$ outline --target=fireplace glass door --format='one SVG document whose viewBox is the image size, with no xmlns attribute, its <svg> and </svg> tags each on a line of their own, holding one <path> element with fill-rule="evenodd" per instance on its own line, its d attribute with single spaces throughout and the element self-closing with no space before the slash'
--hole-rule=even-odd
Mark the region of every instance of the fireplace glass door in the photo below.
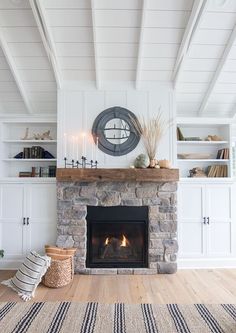
<svg viewBox="0 0 236 333">
<path fill-rule="evenodd" d="M 129 207 L 125 206 L 109 207 L 94 207 L 88 206 L 87 225 L 87 267 L 114 268 L 120 267 L 127 268 L 147 267 L 148 235 L 148 211 L 147 207 Z"/>
</svg>

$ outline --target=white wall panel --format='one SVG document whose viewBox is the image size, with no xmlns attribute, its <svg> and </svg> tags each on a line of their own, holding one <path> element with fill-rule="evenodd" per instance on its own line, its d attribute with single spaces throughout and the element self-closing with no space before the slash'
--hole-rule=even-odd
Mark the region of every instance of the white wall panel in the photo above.
<svg viewBox="0 0 236 333">
<path fill-rule="evenodd" d="M 172 90 L 163 86 L 157 86 L 154 91 L 137 91 L 132 89 L 126 90 L 121 90 L 99 91 L 93 90 L 89 91 L 59 91 L 59 97 L 60 103 L 59 107 L 60 111 L 58 121 L 60 126 L 62 126 L 62 134 L 65 133 L 68 135 L 80 136 L 83 130 L 89 135 L 90 134 L 92 125 L 97 115 L 105 109 L 114 106 L 121 106 L 126 107 L 139 116 L 146 116 L 150 113 L 155 115 L 158 111 L 160 105 L 165 116 L 168 120 L 175 113 L 172 102 L 173 94 Z M 141 142 L 134 151 L 127 155 L 119 157 L 113 157 L 99 152 L 98 159 L 101 167 L 128 167 L 139 153 L 144 152 Z M 169 141 L 171 137 L 168 132 L 166 138 L 162 143 L 158 151 L 158 156 L 161 158 L 172 158 Z M 62 165 L 63 152 L 63 148 L 59 143 L 64 141 L 59 139 L 58 151 L 59 161 L 59 166 Z M 87 152 L 91 154 L 91 145 L 87 143 Z"/>
</svg>

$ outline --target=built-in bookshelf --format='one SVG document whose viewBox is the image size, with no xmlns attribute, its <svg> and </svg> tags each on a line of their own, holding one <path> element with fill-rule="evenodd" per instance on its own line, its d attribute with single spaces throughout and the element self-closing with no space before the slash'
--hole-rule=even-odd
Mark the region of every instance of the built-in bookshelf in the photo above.
<svg viewBox="0 0 236 333">
<path fill-rule="evenodd" d="M 1 125 L 1 139 L 0 146 L 1 144 L 0 178 L 25 177 L 29 177 L 33 176 L 40 177 L 48 177 L 54 175 L 52 171 L 56 166 L 57 159 L 56 155 L 57 151 L 57 121 L 50 119 L 32 119 L 28 116 L 28 120 L 24 118 L 15 120 L 15 119 L 6 120 L 6 119 L 1 120 L 0 127 Z M 47 132 L 50 131 L 46 137 L 42 137 L 42 134 Z"/>
<path fill-rule="evenodd" d="M 229 124 L 205 123 L 191 123 L 183 122 L 185 123 L 177 122 L 177 128 L 181 130 L 177 132 L 177 164 L 180 170 L 180 174 L 182 178 L 190 177 L 190 169 L 199 168 L 203 170 L 206 176 L 213 178 L 227 178 L 231 177 L 231 128 Z"/>
</svg>

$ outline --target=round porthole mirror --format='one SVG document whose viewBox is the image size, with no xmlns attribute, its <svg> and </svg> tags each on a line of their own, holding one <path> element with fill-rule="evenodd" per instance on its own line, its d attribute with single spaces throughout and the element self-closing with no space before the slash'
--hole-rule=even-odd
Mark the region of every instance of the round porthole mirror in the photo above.
<svg viewBox="0 0 236 333">
<path fill-rule="evenodd" d="M 120 156 L 125 155 L 133 150 L 137 145 L 140 139 L 140 136 L 134 124 L 135 122 L 138 123 L 136 116 L 130 111 L 124 108 L 120 107 L 113 107 L 105 110 L 98 115 L 93 124 L 92 130 L 92 134 L 95 142 L 98 141 L 98 148 L 105 153 L 114 156 Z"/>
</svg>

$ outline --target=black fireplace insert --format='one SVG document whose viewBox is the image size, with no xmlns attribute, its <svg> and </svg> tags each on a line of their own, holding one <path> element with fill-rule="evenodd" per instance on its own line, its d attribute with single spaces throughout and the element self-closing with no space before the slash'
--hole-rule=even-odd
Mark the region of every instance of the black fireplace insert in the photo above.
<svg viewBox="0 0 236 333">
<path fill-rule="evenodd" d="M 148 207 L 145 206 L 141 207 L 117 206 L 109 207 L 103 207 L 87 206 L 87 253 L 86 266 L 93 268 L 141 268 L 148 267 Z"/>
</svg>

